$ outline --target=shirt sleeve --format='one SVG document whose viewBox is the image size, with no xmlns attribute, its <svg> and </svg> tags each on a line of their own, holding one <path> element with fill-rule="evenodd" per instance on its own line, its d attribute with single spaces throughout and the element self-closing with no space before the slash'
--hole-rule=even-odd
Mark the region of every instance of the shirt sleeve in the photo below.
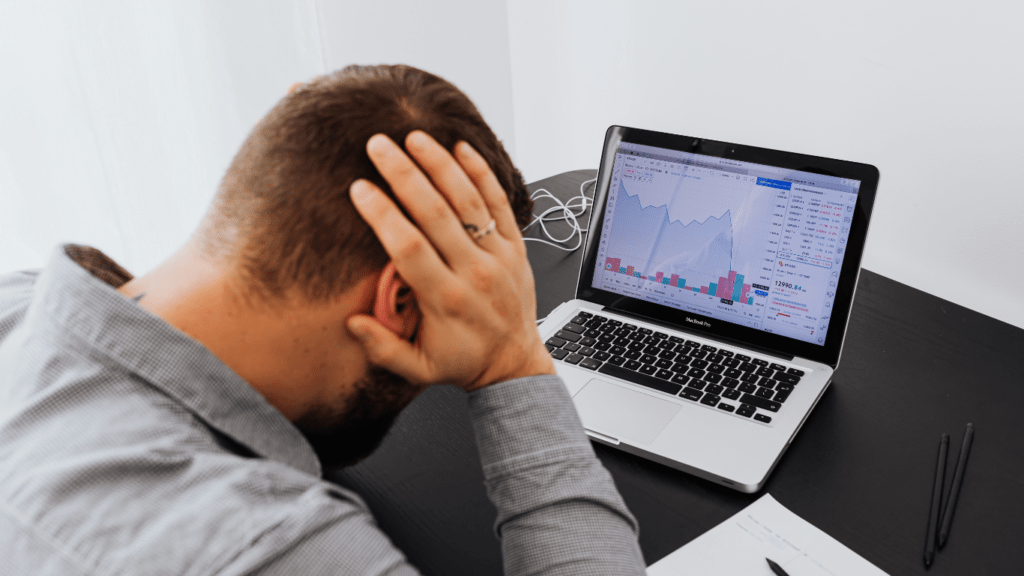
<svg viewBox="0 0 1024 576">
<path fill-rule="evenodd" d="M 31 299 L 36 279 L 39 274 L 39 270 L 31 270 L 0 275 L 0 341 L 4 340 L 9 333 L 23 320 Z"/>
<path fill-rule="evenodd" d="M 480 453 L 488 495 L 498 511 L 495 529 L 503 548 L 504 573 L 509 576 L 602 575 L 627 576 L 644 574 L 644 565 L 637 541 L 637 524 L 618 493 L 608 472 L 597 459 L 563 383 L 558 376 L 535 376 L 496 384 L 469 394 L 471 419 Z M 336 486 L 322 493 L 316 489 L 296 503 L 287 520 L 275 526 L 221 571 L 221 575 L 325 575 L 332 574 L 413 576 L 419 573 L 376 525 L 371 513 L 358 495 Z"/>
<path fill-rule="evenodd" d="M 501 541 L 505 575 L 643 575 L 645 570 L 637 540 L 638 530 L 637 522 L 622 500 L 608 472 L 597 459 L 566 388 L 559 377 L 544 375 L 503 382 L 469 394 L 471 418 L 479 450 L 488 494 L 498 511 L 495 530 Z"/>
</svg>

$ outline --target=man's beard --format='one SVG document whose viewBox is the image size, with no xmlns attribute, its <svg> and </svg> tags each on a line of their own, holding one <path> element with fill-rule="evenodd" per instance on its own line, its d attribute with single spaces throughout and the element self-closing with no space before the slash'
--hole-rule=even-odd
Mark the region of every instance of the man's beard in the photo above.
<svg viewBox="0 0 1024 576">
<path fill-rule="evenodd" d="M 346 401 L 344 407 L 326 405 L 317 407 L 295 421 L 295 425 L 305 437 L 317 455 L 325 471 L 337 470 L 356 463 L 368 456 L 377 448 L 390 429 L 397 415 L 421 390 L 393 373 L 378 367 L 373 367 L 367 376 L 355 383 L 352 394 Z"/>
</svg>

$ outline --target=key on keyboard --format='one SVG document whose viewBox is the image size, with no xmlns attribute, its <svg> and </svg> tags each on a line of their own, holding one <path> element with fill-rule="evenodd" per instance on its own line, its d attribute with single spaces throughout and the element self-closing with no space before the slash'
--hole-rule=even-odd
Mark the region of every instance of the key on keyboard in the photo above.
<svg viewBox="0 0 1024 576">
<path fill-rule="evenodd" d="M 563 326 L 562 330 L 580 334 L 584 333 L 587 329 L 584 326 L 570 322 L 564 326 Z"/>
<path fill-rule="evenodd" d="M 632 383 L 637 384 L 663 392 L 675 395 L 682 389 L 682 386 L 668 382 L 653 376 L 643 374 L 609 364 L 605 364 L 598 369 L 599 372 L 625 380 Z"/>
</svg>

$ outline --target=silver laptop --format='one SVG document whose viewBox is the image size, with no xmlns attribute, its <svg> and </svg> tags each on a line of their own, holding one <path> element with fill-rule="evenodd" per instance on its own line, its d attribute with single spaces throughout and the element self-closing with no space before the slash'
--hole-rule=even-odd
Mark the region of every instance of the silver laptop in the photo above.
<svg viewBox="0 0 1024 576">
<path fill-rule="evenodd" d="M 614 125 L 607 131 L 575 298 L 558 306 L 539 327 L 589 435 L 596 441 L 745 492 L 758 492 L 830 383 L 840 357 L 879 176 L 874 166 Z"/>
</svg>

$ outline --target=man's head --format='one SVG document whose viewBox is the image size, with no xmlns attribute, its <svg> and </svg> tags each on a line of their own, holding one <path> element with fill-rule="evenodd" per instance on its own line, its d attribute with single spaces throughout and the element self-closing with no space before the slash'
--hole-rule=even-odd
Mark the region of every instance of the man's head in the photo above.
<svg viewBox="0 0 1024 576">
<path fill-rule="evenodd" d="M 533 208 L 523 180 L 502 145 L 469 99 L 450 82 L 407 65 L 387 66 L 350 66 L 297 87 L 265 116 L 245 141 L 222 181 L 212 209 L 201 230 L 208 253 L 236 262 L 255 294 L 272 300 L 295 292 L 313 301 L 331 300 L 357 279 L 381 270 L 389 260 L 381 245 L 347 198 L 349 187 L 357 179 L 364 178 L 391 192 L 370 161 L 365 148 L 370 137 L 381 132 L 400 144 L 412 130 L 423 130 L 450 151 L 459 140 L 466 141 L 485 158 L 508 195 L 520 226 L 528 223 Z"/>
<path fill-rule="evenodd" d="M 367 155 L 367 142 L 373 134 L 383 133 L 401 145 L 412 130 L 423 130 L 451 152 L 457 142 L 466 141 L 485 158 L 507 194 L 519 224 L 527 224 L 533 208 L 520 173 L 470 100 L 448 81 L 409 66 L 352 66 L 295 88 L 262 119 L 243 144 L 224 177 L 211 208 L 194 238 L 203 259 L 228 272 L 244 313 L 234 316 L 240 326 L 249 321 L 248 348 L 224 341 L 231 335 L 197 335 L 209 329 L 198 323 L 191 332 L 266 397 L 306 434 L 327 468 L 344 465 L 367 455 L 381 440 L 397 413 L 421 391 L 368 362 L 361 348 L 344 327 L 345 318 L 356 313 L 370 314 L 409 340 L 414 337 L 418 319 L 414 295 L 389 265 L 389 256 L 350 202 L 349 188 L 356 179 L 368 179 L 393 196 Z"/>
</svg>

